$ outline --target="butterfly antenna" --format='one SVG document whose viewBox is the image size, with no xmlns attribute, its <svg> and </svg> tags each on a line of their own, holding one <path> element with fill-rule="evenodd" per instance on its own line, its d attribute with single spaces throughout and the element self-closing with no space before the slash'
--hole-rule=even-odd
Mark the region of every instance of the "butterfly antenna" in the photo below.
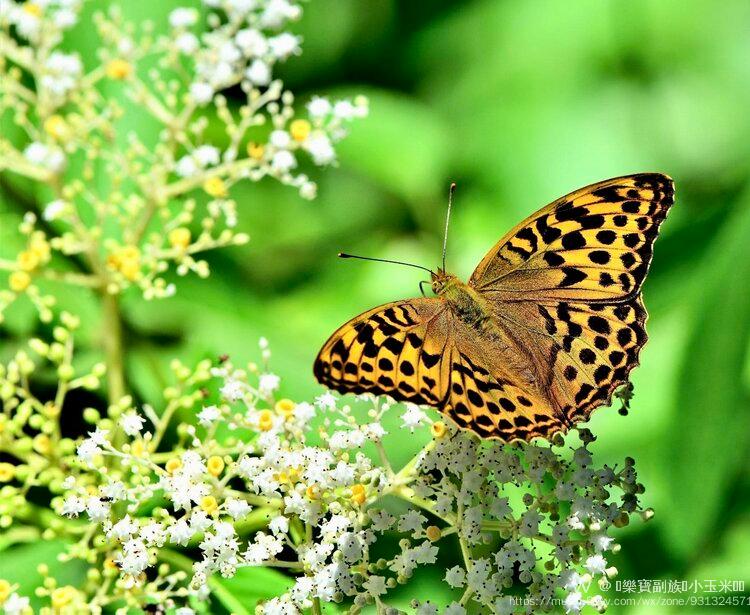
<svg viewBox="0 0 750 615">
<path fill-rule="evenodd" d="M 450 186 L 449 192 L 449 196 L 448 205 L 445 224 L 444 234 L 444 238 L 442 254 L 442 271 L 444 272 L 446 268 L 446 259 L 447 243 L 449 223 L 453 199 L 456 187 L 456 183 L 452 182 Z"/>
<path fill-rule="evenodd" d="M 414 264 L 400 261 L 385 259 L 369 257 L 358 256 L 345 253 L 338 253 L 338 258 L 351 258 L 355 259 L 372 261 L 377 262 L 381 262 L 401 265 L 415 268 L 423 270 L 431 274 L 433 273 L 430 269 Z"/>
</svg>

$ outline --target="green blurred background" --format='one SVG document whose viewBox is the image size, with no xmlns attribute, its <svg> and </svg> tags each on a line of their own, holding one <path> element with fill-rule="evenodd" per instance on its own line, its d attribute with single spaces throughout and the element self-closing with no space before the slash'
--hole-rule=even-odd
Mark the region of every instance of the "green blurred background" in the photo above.
<svg viewBox="0 0 750 615">
<path fill-rule="evenodd" d="M 294 28 L 304 36 L 304 54 L 287 62 L 279 74 L 304 103 L 313 93 L 368 94 L 372 112 L 339 148 L 340 166 L 321 174 L 319 198 L 311 203 L 271 181 L 235 187 L 241 229 L 251 233 L 250 245 L 210 255 L 213 273 L 209 280 L 182 279 L 176 298 L 147 304 L 135 293 L 125 296 L 129 381 L 139 399 L 157 404 L 173 356 L 187 362 L 228 352 L 237 363 L 258 358 L 257 341 L 262 334 L 272 343 L 272 369 L 283 378 L 283 394 L 300 400 L 322 392 L 311 375 L 312 360 L 327 336 L 346 319 L 376 304 L 418 294 L 419 273 L 409 269 L 336 259 L 337 250 L 437 266 L 449 181 L 459 184 L 449 239 L 448 268 L 466 279 L 485 252 L 509 227 L 547 202 L 585 184 L 630 172 L 659 171 L 674 177 L 678 199 L 656 245 L 653 266 L 644 290 L 651 340 L 633 377 L 636 394 L 629 417 L 622 417 L 613 409 L 600 409 L 589 423 L 599 438 L 594 450 L 601 464 L 633 456 L 646 490 L 642 503 L 657 510 L 651 523 L 636 522 L 619 533 L 622 551 L 611 560 L 620 570 L 620 579 L 739 580 L 750 584 L 750 486 L 748 475 L 750 348 L 750 5 L 746 0 L 516 1 L 423 2 L 316 0 L 305 4 L 305 18 Z M 130 17 L 162 19 L 179 2 L 128 2 Z M 403 463 L 420 444 L 394 428 L 385 445 Z M 33 320 L 20 308 L 10 314 L 5 333 L 16 340 L 34 329 Z M 97 322 L 95 301 L 78 291 L 62 301 Z M 449 595 L 440 577 L 426 575 L 416 582 L 434 597 Z M 689 611 L 645 606 L 612 608 L 609 612 L 634 614 Z M 69 45 L 87 52 L 93 42 L 83 33 Z M 84 330 L 84 347 L 96 347 L 95 327 Z M 702 613 L 748 611 L 746 607 L 700 608 Z M 4 215 L 16 215 L 5 191 Z"/>
</svg>

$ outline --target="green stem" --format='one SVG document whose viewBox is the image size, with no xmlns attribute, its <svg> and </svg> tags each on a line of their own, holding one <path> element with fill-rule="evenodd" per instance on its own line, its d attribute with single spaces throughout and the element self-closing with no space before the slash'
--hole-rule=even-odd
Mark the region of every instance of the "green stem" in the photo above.
<svg viewBox="0 0 750 615">
<path fill-rule="evenodd" d="M 220 581 L 211 575 L 207 581 L 211 593 L 229 610 L 236 615 L 250 615 L 250 613 L 244 604 L 222 585 Z M 189 576 L 193 571 L 193 560 L 186 556 L 178 552 L 167 548 L 159 549 L 158 556 L 159 559 L 174 568 L 186 572 Z"/>
<path fill-rule="evenodd" d="M 121 316 L 117 296 L 109 293 L 105 289 L 102 295 L 103 317 L 103 336 L 105 359 L 107 368 L 108 398 L 110 405 L 117 403 L 125 394 L 125 385 L 124 372 Z"/>
</svg>

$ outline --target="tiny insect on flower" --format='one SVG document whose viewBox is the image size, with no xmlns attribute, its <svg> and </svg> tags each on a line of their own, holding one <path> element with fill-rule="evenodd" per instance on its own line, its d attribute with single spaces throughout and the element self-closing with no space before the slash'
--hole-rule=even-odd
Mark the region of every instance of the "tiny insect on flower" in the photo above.
<svg viewBox="0 0 750 615">
<path fill-rule="evenodd" d="M 124 80 L 132 74 L 133 68 L 129 62 L 120 58 L 116 58 L 109 62 L 106 67 L 106 73 L 108 77 L 117 80 Z"/>
<path fill-rule="evenodd" d="M 222 472 L 225 466 L 224 460 L 218 456 L 211 456 L 207 461 L 206 465 L 208 473 L 214 476 L 219 476 Z"/>
</svg>

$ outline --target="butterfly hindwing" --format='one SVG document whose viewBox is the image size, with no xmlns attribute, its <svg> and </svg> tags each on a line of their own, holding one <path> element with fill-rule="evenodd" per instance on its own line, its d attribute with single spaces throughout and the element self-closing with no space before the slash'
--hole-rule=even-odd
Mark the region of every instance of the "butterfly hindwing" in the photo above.
<svg viewBox="0 0 750 615">
<path fill-rule="evenodd" d="M 508 301 L 536 299 L 598 300 L 616 300 L 639 292 L 651 261 L 653 245 L 660 226 L 674 200 L 673 182 L 669 177 L 659 174 L 639 174 L 604 181 L 576 191 L 553 202 L 528 218 L 503 237 L 481 262 L 470 279 L 470 284 L 494 299 Z"/>
<path fill-rule="evenodd" d="M 625 301 L 609 304 L 546 300 L 535 305 L 528 302 L 500 303 L 493 306 L 498 321 L 512 328 L 519 348 L 527 349 L 527 362 L 534 374 L 532 380 L 538 383 L 552 406 L 558 409 L 563 421 L 572 423 L 587 419 L 595 408 L 609 402 L 615 389 L 627 381 L 629 373 L 638 363 L 639 352 L 647 340 L 645 325 L 647 316 L 641 297 L 637 295 Z"/>
<path fill-rule="evenodd" d="M 451 361 L 450 388 L 449 395 L 442 410 L 460 427 L 469 428 L 484 438 L 497 438 L 507 441 L 519 439 L 527 441 L 538 436 L 550 439 L 554 433 L 568 430 L 567 417 L 559 413 L 551 403 L 530 383 L 522 384 L 518 374 L 509 369 L 504 353 L 494 348 L 483 349 L 469 332 L 462 332 L 459 324 Z"/>
</svg>

